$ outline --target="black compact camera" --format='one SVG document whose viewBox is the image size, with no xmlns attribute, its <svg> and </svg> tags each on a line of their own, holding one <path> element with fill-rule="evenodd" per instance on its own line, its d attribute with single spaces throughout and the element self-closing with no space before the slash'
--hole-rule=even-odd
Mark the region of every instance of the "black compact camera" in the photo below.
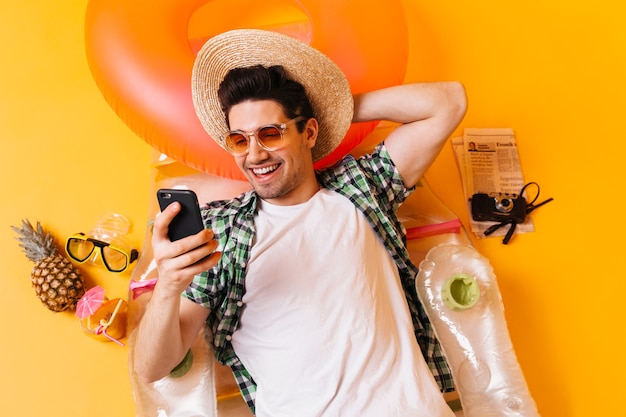
<svg viewBox="0 0 626 417">
<path fill-rule="evenodd" d="M 527 211 L 527 205 L 523 196 L 515 194 L 501 193 L 477 193 L 472 196 L 471 201 L 471 209 L 473 221 L 490 221 L 501 222 L 508 221 L 518 223 L 523 223 L 526 217 Z"/>
</svg>

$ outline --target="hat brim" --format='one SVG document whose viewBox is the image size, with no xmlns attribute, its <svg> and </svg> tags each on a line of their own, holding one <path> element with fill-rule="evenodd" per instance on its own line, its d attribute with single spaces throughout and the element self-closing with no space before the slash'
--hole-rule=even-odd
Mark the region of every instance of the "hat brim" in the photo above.
<svg viewBox="0 0 626 417">
<path fill-rule="evenodd" d="M 330 154 L 343 141 L 352 121 L 354 105 L 349 83 L 342 71 L 332 60 L 317 50 L 294 38 L 274 32 L 254 29 L 244 29 L 225 32 L 209 39 L 197 54 L 192 73 L 192 97 L 197 116 L 205 130 L 220 146 L 224 147 L 220 138 L 229 130 L 217 96 L 218 87 L 227 73 L 234 68 L 247 67 L 259 64 L 265 66 L 280 65 L 284 67 L 289 77 L 303 85 L 319 124 L 318 138 L 312 151 L 313 161 L 317 161 Z"/>
</svg>

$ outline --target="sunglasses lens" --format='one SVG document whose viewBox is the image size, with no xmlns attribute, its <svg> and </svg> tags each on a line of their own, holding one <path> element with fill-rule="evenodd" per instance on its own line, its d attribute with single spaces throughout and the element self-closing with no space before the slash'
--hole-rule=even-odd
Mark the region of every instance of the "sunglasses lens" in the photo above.
<svg viewBox="0 0 626 417">
<path fill-rule="evenodd" d="M 279 148 L 283 142 L 283 137 L 280 128 L 272 125 L 268 125 L 260 128 L 255 133 L 256 139 L 261 146 L 267 150 L 274 150 Z M 243 154 L 248 151 L 249 145 L 249 139 L 245 133 L 238 131 L 228 132 L 225 138 L 225 146 L 232 154 L 236 155 Z"/>
<path fill-rule="evenodd" d="M 79 262 L 83 262 L 89 258 L 94 248 L 94 244 L 88 240 L 84 240 L 75 238 L 70 238 L 68 241 L 67 248 L 68 254 L 74 259 Z"/>
<path fill-rule="evenodd" d="M 126 254 L 116 249 L 108 246 L 102 248 L 102 253 L 104 261 L 108 269 L 114 272 L 119 272 L 123 270 L 127 267 L 127 258 Z"/>
<path fill-rule="evenodd" d="M 272 126 L 265 126 L 260 129 L 257 133 L 257 139 L 265 148 L 269 150 L 279 148 L 282 144 L 282 136 L 281 131 L 278 127 Z"/>
<path fill-rule="evenodd" d="M 248 148 L 248 139 L 244 134 L 236 132 L 230 132 L 225 138 L 225 144 L 227 148 L 231 153 L 236 154 L 240 154 L 246 152 Z"/>
</svg>

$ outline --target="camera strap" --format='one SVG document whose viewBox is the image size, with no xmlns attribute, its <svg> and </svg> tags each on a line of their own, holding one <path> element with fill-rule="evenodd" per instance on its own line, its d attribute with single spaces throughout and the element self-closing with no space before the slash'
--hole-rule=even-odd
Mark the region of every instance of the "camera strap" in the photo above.
<svg viewBox="0 0 626 417">
<path fill-rule="evenodd" d="M 514 233 L 517 226 L 518 222 L 514 220 L 505 220 L 505 221 L 495 224 L 491 226 L 484 231 L 484 235 L 489 236 L 497 230 L 504 226 L 509 225 L 509 229 L 503 239 L 502 244 L 508 244 Z"/>
<path fill-rule="evenodd" d="M 509 225 L 509 229 L 503 239 L 502 244 L 508 244 L 512 237 L 514 233 L 518 223 L 515 219 L 507 219 L 499 223 L 493 225 L 486 229 L 483 233 L 485 236 L 489 236 L 497 230 L 504 226 Z M 534 203 L 539 196 L 540 189 L 538 184 L 535 182 L 528 182 L 521 190 L 519 196 L 523 195 L 524 192 L 528 186 L 533 185 L 537 186 L 537 193 L 535 197 L 531 202 L 527 204 L 525 213 L 527 217 L 531 212 L 548 203 L 554 199 L 551 197 L 539 203 L 535 204 Z"/>
</svg>

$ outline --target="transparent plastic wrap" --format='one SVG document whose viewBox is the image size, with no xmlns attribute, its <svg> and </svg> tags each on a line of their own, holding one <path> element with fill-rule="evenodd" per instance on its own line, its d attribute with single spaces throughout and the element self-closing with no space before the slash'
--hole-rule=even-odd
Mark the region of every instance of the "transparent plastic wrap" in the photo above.
<svg viewBox="0 0 626 417">
<path fill-rule="evenodd" d="M 420 265 L 417 281 L 417 291 L 431 321 L 453 373 L 465 417 L 539 417 L 535 403 L 530 394 L 511 342 L 505 320 L 501 297 L 494 272 L 487 259 L 479 254 L 473 247 L 466 245 L 443 244 L 430 250 Z"/>
<path fill-rule="evenodd" d="M 155 152 L 154 174 L 150 192 L 151 198 L 142 252 L 132 273 L 128 301 L 128 326 L 129 372 L 137 417 L 217 417 L 218 399 L 238 394 L 238 389 L 229 369 L 216 363 L 211 345 L 207 341 L 202 330 L 198 335 L 185 359 L 166 377 L 153 383 L 145 383 L 133 370 L 136 329 L 144 313 L 157 279 L 157 272 L 151 247 L 152 221 L 159 210 L 155 192 L 160 188 L 174 188 L 193 189 L 198 195 L 200 204 L 213 200 L 233 197 L 250 188 L 248 183 L 225 179 L 196 171 Z"/>
</svg>

